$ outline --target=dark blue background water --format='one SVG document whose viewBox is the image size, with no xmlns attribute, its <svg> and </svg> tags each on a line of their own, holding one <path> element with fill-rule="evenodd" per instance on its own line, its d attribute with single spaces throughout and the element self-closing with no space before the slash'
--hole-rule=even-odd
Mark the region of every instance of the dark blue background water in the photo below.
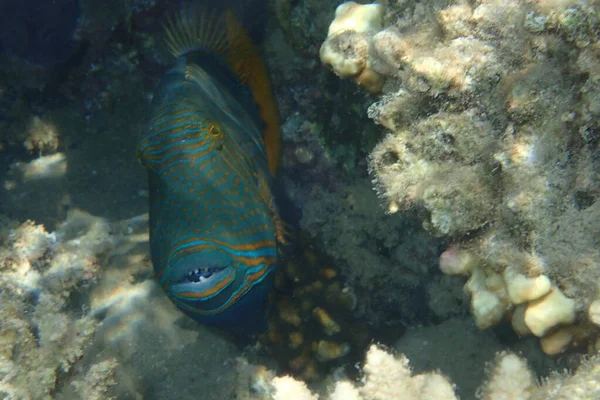
<svg viewBox="0 0 600 400">
<path fill-rule="evenodd" d="M 80 14 L 80 10 L 77 0 L 3 0 L 0 4 L 0 49 L 3 53 L 13 55 L 42 66 L 51 66 L 67 59 L 77 49 L 77 43 L 73 37 Z"/>
</svg>

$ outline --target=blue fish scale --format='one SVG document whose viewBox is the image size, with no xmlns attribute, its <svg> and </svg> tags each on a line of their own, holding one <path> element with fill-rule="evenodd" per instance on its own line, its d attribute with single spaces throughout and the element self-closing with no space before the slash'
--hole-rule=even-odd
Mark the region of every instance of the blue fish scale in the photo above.
<svg viewBox="0 0 600 400">
<path fill-rule="evenodd" d="M 196 64 L 190 65 L 182 56 L 173 69 L 167 73 L 155 95 L 147 134 L 138 147 L 138 157 L 149 172 L 150 242 L 152 259 L 159 281 L 175 303 L 186 313 L 202 322 L 228 324 L 246 314 L 251 315 L 247 309 L 263 302 L 269 287 L 264 281 L 269 279 L 277 258 L 276 227 L 272 212 L 259 184 L 263 178 L 267 185 L 271 183 L 265 147 L 256 115 L 237 99 L 236 87 L 241 91 L 246 90 L 239 82 L 224 86 L 220 80 L 212 79 L 209 73 Z M 194 268 L 229 268 L 231 279 L 224 273 L 211 275 L 200 284 L 192 283 L 178 286 L 184 273 Z"/>
</svg>

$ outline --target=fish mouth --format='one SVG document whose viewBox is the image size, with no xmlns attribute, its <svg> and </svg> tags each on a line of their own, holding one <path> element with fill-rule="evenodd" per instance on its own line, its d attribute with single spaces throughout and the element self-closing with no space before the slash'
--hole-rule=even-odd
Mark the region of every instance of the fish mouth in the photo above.
<svg viewBox="0 0 600 400">
<path fill-rule="evenodd" d="M 222 272 L 227 268 L 223 267 L 209 267 L 207 268 L 198 268 L 189 271 L 182 277 L 178 283 L 182 284 L 191 283 L 203 283 Z"/>
</svg>

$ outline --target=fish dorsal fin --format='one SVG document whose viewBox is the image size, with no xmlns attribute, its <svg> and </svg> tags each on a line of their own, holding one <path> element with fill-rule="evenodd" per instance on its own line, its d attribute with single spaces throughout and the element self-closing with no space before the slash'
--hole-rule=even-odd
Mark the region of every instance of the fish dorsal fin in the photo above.
<svg viewBox="0 0 600 400">
<path fill-rule="evenodd" d="M 275 176 L 280 164 L 281 147 L 280 121 L 266 66 L 263 61 L 247 32 L 237 20 L 231 11 L 214 11 L 188 9 L 184 8 L 177 16 L 168 17 L 164 27 L 166 44 L 172 54 L 177 57 L 196 51 L 201 51 L 214 54 L 226 64 L 242 83 L 247 85 L 252 93 L 255 101 L 258 105 L 260 117 L 264 123 L 263 136 L 266 148 L 268 164 L 271 175 Z"/>
<path fill-rule="evenodd" d="M 168 16 L 163 26 L 165 37 L 165 42 L 172 55 L 176 58 L 191 52 L 201 50 L 208 51 L 223 56 L 228 51 L 227 37 L 227 33 L 224 27 L 224 17 L 215 10 L 210 11 L 206 10 L 199 11 L 189 7 L 185 7 L 177 14 Z"/>
</svg>

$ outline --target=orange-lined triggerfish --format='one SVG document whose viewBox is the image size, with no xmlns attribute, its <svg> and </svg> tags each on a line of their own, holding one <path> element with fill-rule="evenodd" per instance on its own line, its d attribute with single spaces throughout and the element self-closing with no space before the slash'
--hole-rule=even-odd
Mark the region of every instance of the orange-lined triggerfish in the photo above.
<svg viewBox="0 0 600 400">
<path fill-rule="evenodd" d="M 265 66 L 246 32 L 230 12 L 193 12 L 186 9 L 164 23 L 166 42 L 176 61 L 155 92 L 147 131 L 137 150 L 139 161 L 147 168 L 149 177 L 150 233 L 151 256 L 157 279 L 170 298 L 184 313 L 202 323 L 242 328 L 259 326 L 266 327 L 265 304 L 273 284 L 273 277 L 278 255 L 278 246 L 283 240 L 283 231 L 272 193 L 273 183 L 280 159 L 280 131 L 278 114 Z"/>
</svg>

